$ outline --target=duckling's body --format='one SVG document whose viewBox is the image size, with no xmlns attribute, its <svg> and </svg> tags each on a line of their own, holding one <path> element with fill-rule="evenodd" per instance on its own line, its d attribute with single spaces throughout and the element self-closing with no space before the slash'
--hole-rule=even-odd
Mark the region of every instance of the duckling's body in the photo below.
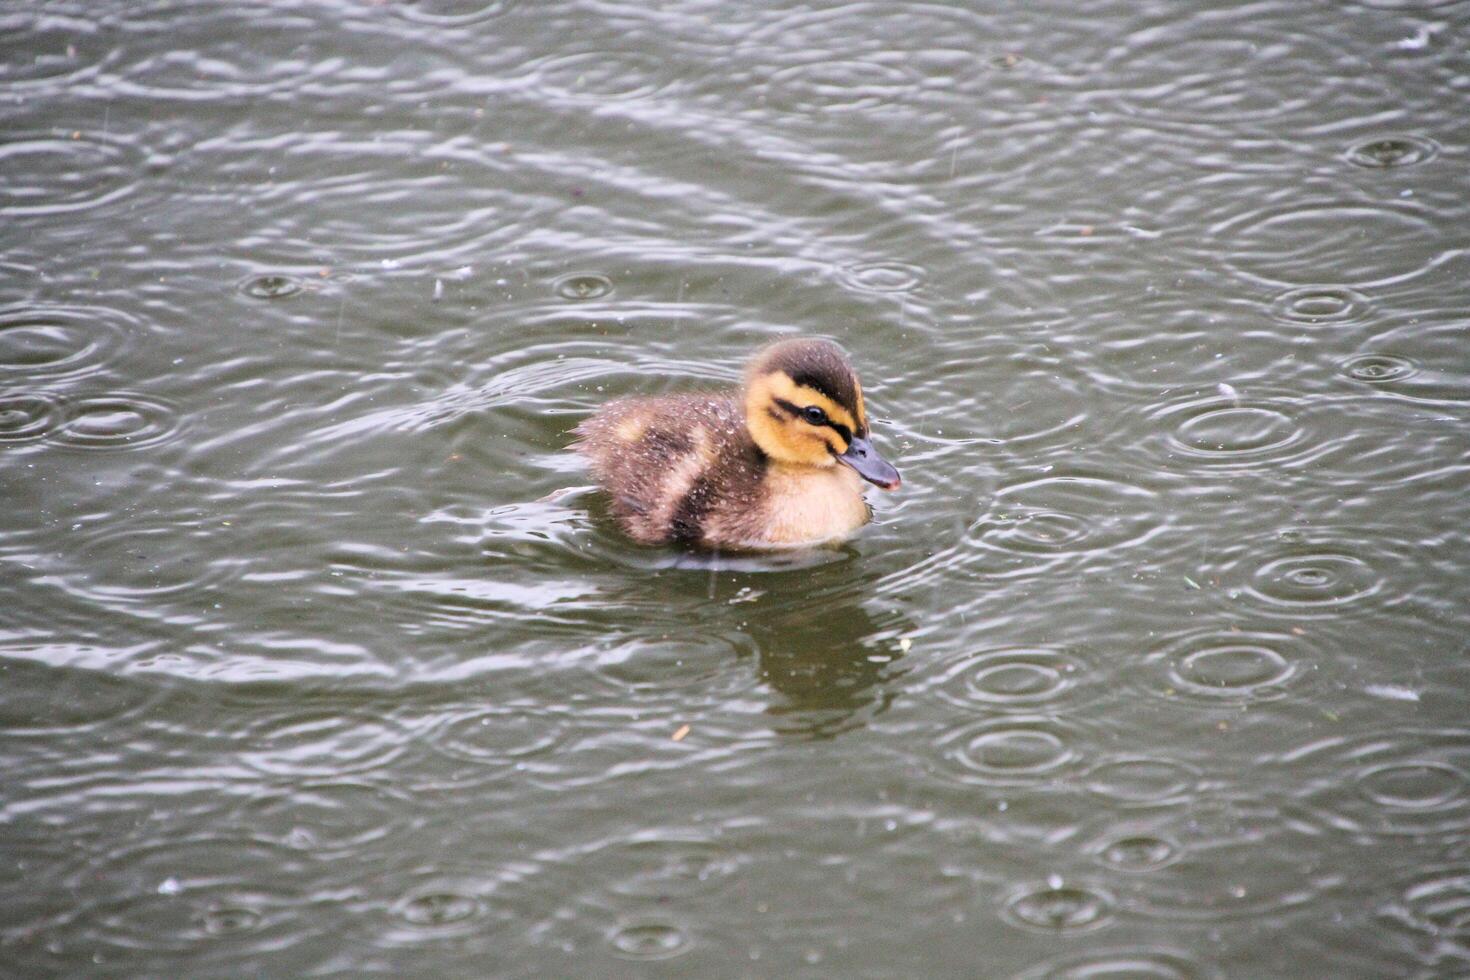
<svg viewBox="0 0 1470 980">
<path fill-rule="evenodd" d="M 767 549 L 834 542 L 848 536 L 870 520 L 871 512 L 862 496 L 862 477 L 890 489 L 898 485 L 899 475 L 870 447 L 860 385 L 840 348 L 825 340 L 792 340 L 764 349 L 750 362 L 744 390 L 621 399 L 608 404 L 579 426 L 577 449 L 589 458 L 593 473 L 611 495 L 613 513 L 629 536 L 644 543 L 684 542 L 717 549 Z"/>
</svg>

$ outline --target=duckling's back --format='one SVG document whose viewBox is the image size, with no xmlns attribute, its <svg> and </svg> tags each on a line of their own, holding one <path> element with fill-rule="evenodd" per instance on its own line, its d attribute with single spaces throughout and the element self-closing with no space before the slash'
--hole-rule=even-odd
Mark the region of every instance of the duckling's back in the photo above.
<svg viewBox="0 0 1470 980">
<path fill-rule="evenodd" d="M 708 544 L 712 525 L 726 525 L 733 515 L 751 515 L 758 507 L 764 458 L 747 431 L 741 408 L 734 395 L 704 393 L 622 399 L 611 402 L 577 427 L 578 442 L 574 447 L 588 458 L 594 475 L 609 491 L 613 513 L 633 539 L 652 544 L 678 540 Z"/>
</svg>

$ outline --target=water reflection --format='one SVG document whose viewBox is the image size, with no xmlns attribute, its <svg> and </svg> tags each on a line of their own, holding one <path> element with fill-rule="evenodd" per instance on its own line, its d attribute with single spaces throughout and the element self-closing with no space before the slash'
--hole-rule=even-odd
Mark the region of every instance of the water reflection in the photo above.
<svg viewBox="0 0 1470 980">
<path fill-rule="evenodd" d="M 690 975 L 974 974 L 977 948 L 993 977 L 1437 976 L 1470 963 L 1470 737 L 1464 717 L 1470 399 L 1463 0 L 1205 5 L 1149 0 L 991 6 L 868 0 L 823 5 L 474 0 L 254 4 L 57 2 L 0 14 L 0 767 L 0 959 L 25 975 L 626 975 L 673 966 Z M 908 482 L 855 541 L 831 552 L 718 558 L 629 546 L 585 493 L 542 499 L 583 479 L 563 452 L 571 425 L 608 398 L 729 383 L 754 344 L 796 331 L 837 335 L 854 353 Z"/>
<path fill-rule="evenodd" d="M 759 676 L 781 697 L 768 708 L 778 732 L 828 738 L 860 726 L 890 706 L 900 692 L 895 682 L 906 671 L 899 663 L 904 655 L 900 639 L 914 624 L 896 612 L 870 611 L 858 597 L 818 598 L 806 607 L 783 609 L 750 621 L 750 631 L 757 644 Z"/>
<path fill-rule="evenodd" d="M 800 550 L 759 555 L 707 555 L 683 551 L 669 558 L 678 568 L 668 582 L 685 595 L 703 593 L 721 607 L 718 623 L 749 641 L 756 655 L 756 674 L 775 696 L 766 710 L 777 733 L 825 739 L 860 727 L 889 707 L 900 694 L 906 636 L 915 627 L 910 619 L 869 596 L 881 576 L 866 566 L 856 545 L 839 548 Z"/>
</svg>

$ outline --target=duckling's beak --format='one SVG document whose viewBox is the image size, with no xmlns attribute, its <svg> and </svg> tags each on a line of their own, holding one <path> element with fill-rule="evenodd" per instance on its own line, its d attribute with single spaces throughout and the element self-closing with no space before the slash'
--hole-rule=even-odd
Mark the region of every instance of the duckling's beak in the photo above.
<svg viewBox="0 0 1470 980">
<path fill-rule="evenodd" d="M 882 458 L 866 437 L 859 436 L 852 440 L 847 451 L 834 457 L 840 462 L 852 468 L 864 479 L 888 491 L 896 490 L 901 484 L 900 474 L 892 465 Z"/>
</svg>

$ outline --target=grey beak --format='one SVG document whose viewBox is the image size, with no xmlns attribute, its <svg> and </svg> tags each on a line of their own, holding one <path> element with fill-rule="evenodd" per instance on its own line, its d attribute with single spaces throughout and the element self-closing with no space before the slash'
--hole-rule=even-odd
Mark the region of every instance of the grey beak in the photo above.
<svg viewBox="0 0 1470 980">
<path fill-rule="evenodd" d="M 885 490 L 894 490 L 900 486 L 901 478 L 896 468 L 882 458 L 866 437 L 856 437 L 851 442 L 847 451 L 836 456 L 837 460 L 855 470 L 861 477 Z"/>
</svg>

